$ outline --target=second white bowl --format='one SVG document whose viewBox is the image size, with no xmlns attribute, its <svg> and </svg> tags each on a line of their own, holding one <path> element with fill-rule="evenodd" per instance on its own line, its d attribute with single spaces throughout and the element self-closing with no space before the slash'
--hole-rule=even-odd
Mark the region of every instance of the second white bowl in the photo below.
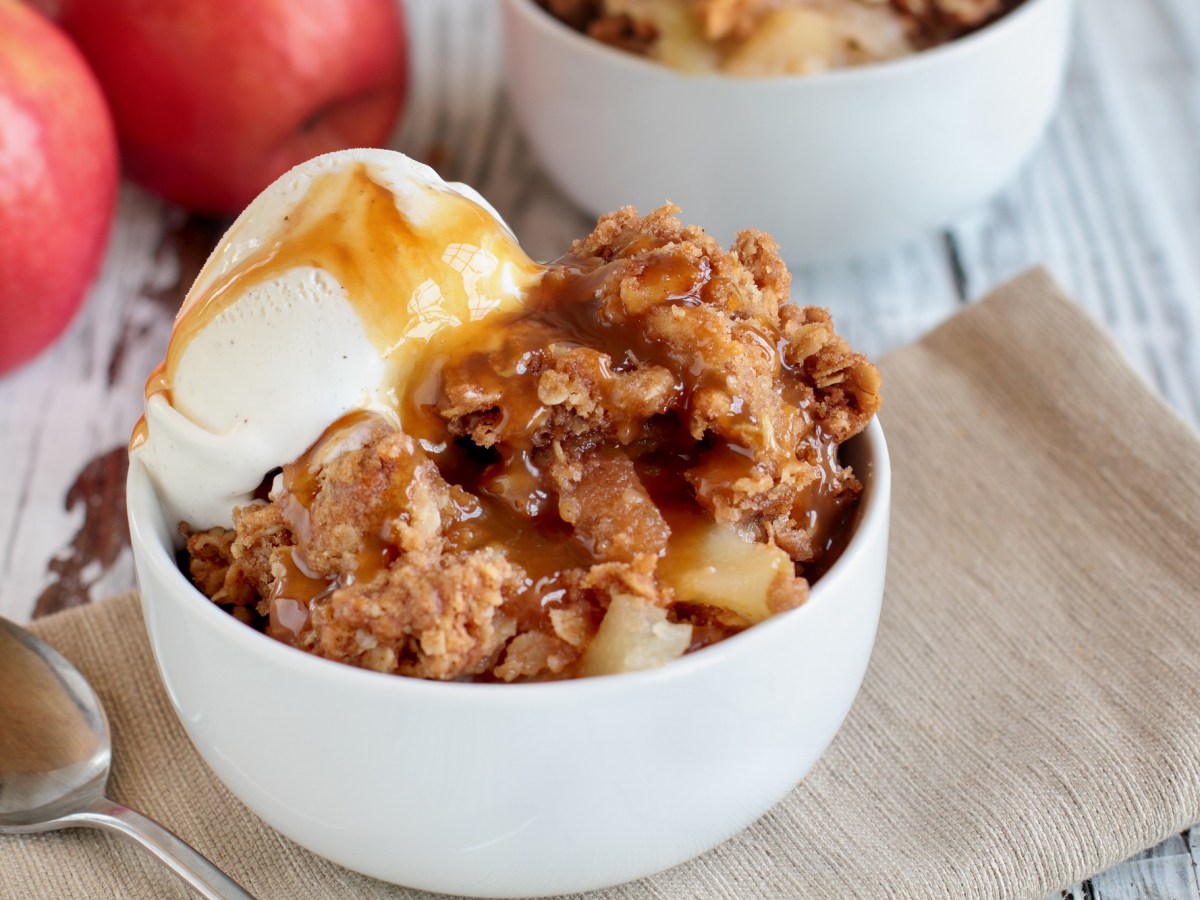
<svg viewBox="0 0 1200 900">
<path fill-rule="evenodd" d="M 565 193 L 594 216 L 630 203 L 645 211 L 669 198 L 681 206 L 686 220 L 705 227 L 726 245 L 740 228 L 758 228 L 774 235 L 790 263 L 842 257 L 876 250 L 924 230 L 941 225 L 997 192 L 1031 153 L 1056 107 L 1068 53 L 1073 0 L 1033 0 L 973 35 L 902 60 L 815 75 L 756 79 L 687 75 L 609 47 L 573 31 L 528 0 L 507 0 L 505 6 L 506 66 L 511 98 L 533 149 Z"/>
</svg>

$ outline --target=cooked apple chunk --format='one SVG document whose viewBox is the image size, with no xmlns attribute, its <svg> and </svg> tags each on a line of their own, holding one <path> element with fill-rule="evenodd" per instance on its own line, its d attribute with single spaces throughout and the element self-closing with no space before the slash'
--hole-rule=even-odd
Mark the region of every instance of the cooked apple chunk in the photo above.
<svg viewBox="0 0 1200 900">
<path fill-rule="evenodd" d="M 731 528 L 714 523 L 700 523 L 684 534 L 673 537 L 668 554 L 660 563 L 659 578 L 674 589 L 676 601 L 704 604 L 728 610 L 743 617 L 752 624 L 765 620 L 774 613 L 803 602 L 807 584 L 795 576 L 794 566 L 787 553 L 774 544 L 751 543 L 744 540 Z M 799 594 L 791 603 L 787 595 L 793 591 Z"/>
<path fill-rule="evenodd" d="M 684 654 L 691 642 L 692 626 L 685 624 L 675 624 L 667 621 L 667 611 L 633 595 L 617 595 L 610 604 L 598 631 L 581 662 L 579 674 L 586 676 L 623 673 L 655 668 Z"/>
</svg>

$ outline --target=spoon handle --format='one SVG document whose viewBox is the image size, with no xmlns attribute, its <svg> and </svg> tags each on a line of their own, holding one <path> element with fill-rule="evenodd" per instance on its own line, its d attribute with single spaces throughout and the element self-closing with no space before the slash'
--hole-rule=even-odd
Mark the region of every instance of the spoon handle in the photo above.
<svg viewBox="0 0 1200 900">
<path fill-rule="evenodd" d="M 205 857 L 170 831 L 153 820 L 133 810 L 102 797 L 86 810 L 64 817 L 63 823 L 112 831 L 132 839 L 149 851 L 206 900 L 255 900 L 252 896 Z"/>
</svg>

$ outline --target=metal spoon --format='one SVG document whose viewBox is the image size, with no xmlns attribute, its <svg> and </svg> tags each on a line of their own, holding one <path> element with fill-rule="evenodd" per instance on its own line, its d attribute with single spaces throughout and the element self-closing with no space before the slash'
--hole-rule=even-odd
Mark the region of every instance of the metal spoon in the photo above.
<svg viewBox="0 0 1200 900">
<path fill-rule="evenodd" d="M 85 678 L 62 656 L 46 644 L 7 620 L 0 619 L 0 835 L 39 832 L 72 827 L 91 827 L 117 832 L 140 843 L 204 898 L 211 900 L 253 900 L 252 896 L 181 839 L 152 820 L 104 797 L 113 755 L 108 724 L 100 702 Z"/>
</svg>

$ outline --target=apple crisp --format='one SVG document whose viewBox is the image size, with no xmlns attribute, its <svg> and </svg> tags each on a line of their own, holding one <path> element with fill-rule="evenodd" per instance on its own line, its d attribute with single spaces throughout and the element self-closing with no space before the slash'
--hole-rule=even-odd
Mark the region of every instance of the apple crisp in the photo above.
<svg viewBox="0 0 1200 900">
<path fill-rule="evenodd" d="M 568 25 L 600 41 L 689 72 L 722 72 L 735 76 L 760 77 L 809 73 L 893 59 L 952 40 L 987 24 L 1019 5 L 1023 0 L 538 0 L 539 4 Z"/>
<path fill-rule="evenodd" d="M 861 483 L 838 459 L 839 445 L 863 430 L 880 405 L 877 369 L 836 334 L 826 311 L 789 304 L 790 276 L 769 236 L 746 230 L 727 252 L 699 228 L 682 226 L 669 205 L 641 218 L 631 207 L 607 215 L 546 272 L 519 312 L 500 312 L 434 336 L 417 365 L 397 416 L 358 411 L 334 423 L 303 457 L 267 474 L 259 501 L 234 511 L 234 529 L 185 530 L 189 575 L 205 596 L 271 636 L 322 657 L 384 672 L 441 680 L 538 681 L 649 668 L 714 643 L 806 600 L 809 584 L 832 564 L 851 531 Z"/>
</svg>

